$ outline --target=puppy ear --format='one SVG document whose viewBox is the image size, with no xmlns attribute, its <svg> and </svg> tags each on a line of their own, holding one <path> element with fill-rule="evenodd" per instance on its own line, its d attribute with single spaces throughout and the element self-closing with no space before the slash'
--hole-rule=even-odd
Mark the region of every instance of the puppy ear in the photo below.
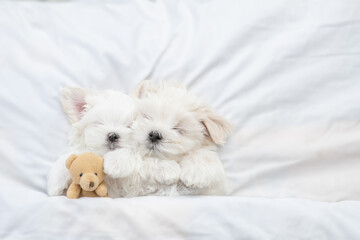
<svg viewBox="0 0 360 240">
<path fill-rule="evenodd" d="M 156 92 L 157 88 L 150 80 L 143 80 L 135 89 L 133 93 L 133 96 L 140 99 L 144 97 L 149 93 L 151 93 Z"/>
<path fill-rule="evenodd" d="M 205 135 L 211 138 L 211 139 L 215 144 L 219 145 L 223 145 L 226 138 L 230 135 L 232 128 L 233 128 L 231 123 L 211 109 L 207 108 L 203 111 L 203 116 L 201 121 L 204 126 L 205 130 Z"/>
<path fill-rule="evenodd" d="M 68 170 L 71 166 L 73 162 L 78 156 L 75 154 L 71 154 L 73 155 L 70 155 L 66 161 L 66 166 Z"/>
<path fill-rule="evenodd" d="M 63 108 L 69 119 L 71 123 L 74 123 L 80 120 L 82 116 L 82 113 L 85 111 L 87 103 L 86 100 L 86 96 L 90 93 L 84 89 L 80 88 L 72 87 L 66 87 L 62 89 L 61 94 L 61 101 Z"/>
</svg>

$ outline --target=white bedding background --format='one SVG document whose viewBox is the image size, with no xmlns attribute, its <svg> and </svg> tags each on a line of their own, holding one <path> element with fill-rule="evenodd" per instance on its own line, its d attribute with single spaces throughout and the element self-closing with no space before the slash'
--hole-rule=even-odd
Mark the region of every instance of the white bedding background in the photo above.
<svg viewBox="0 0 360 240">
<path fill-rule="evenodd" d="M 163 239 L 282 239 L 359 239 L 360 205 L 360 160 L 360 1 L 356 0 L 271 0 L 183 0 L 123 0 L 119 1 L 0 2 L 0 239 L 142 239 L 146 238 Z M 59 155 L 69 150 L 67 143 L 69 124 L 59 104 L 59 91 L 65 85 L 75 85 L 87 88 L 123 90 L 128 93 L 142 79 L 163 80 L 180 82 L 208 102 L 236 125 L 234 133 L 220 153 L 228 176 L 230 197 L 187 197 L 173 198 L 145 197 L 133 199 L 83 199 L 72 201 L 62 197 L 49 198 L 46 194 L 46 176 L 51 165 Z M 343 201 L 338 203 L 318 202 L 312 200 Z"/>
</svg>

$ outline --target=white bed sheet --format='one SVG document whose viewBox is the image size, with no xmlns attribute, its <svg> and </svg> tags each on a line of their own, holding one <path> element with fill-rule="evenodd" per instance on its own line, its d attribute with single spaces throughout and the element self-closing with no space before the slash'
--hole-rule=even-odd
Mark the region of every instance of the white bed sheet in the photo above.
<svg viewBox="0 0 360 240">
<path fill-rule="evenodd" d="M 358 225 L 360 219 L 360 201 L 345 201 L 336 203 L 320 202 L 297 199 L 275 199 L 231 197 L 181 197 L 177 198 L 155 197 L 142 197 L 130 199 L 80 199 L 76 201 L 70 200 L 65 197 L 49 197 L 42 193 L 19 188 L 23 191 L 11 191 L 6 201 L 1 201 L 0 239 L 44 239 L 48 240 L 57 239 L 103 239 L 195 239 L 251 239 L 255 240 L 268 239 L 324 239 L 328 240 L 349 239 L 360 239 L 360 233 Z M 24 198 L 25 194 L 26 203 L 13 199 Z"/>
<path fill-rule="evenodd" d="M 330 201 L 360 200 L 360 18 L 360 2 L 355 0 L 282 1 L 278 0 L 232 1 L 176 0 L 158 1 L 116 1 L 36 2 L 0 2 L 0 239 L 22 239 L 39 237 L 45 239 L 101 238 L 106 239 L 147 235 L 158 239 L 167 237 L 196 239 L 207 235 L 217 239 L 241 238 L 246 239 L 288 239 L 296 236 L 303 239 L 358 239 L 360 233 L 355 224 L 359 219 L 359 202 L 347 201 L 333 204 L 291 199 L 286 200 L 249 198 L 243 197 L 292 197 Z M 86 88 L 117 89 L 128 92 L 142 79 L 178 81 L 203 98 L 234 123 L 236 129 L 221 153 L 229 182 L 230 197 L 159 198 L 119 199 L 85 199 L 70 201 L 62 197 L 48 198 L 45 193 L 46 177 L 51 165 L 60 154 L 68 150 L 67 140 L 69 125 L 63 113 L 58 99 L 60 89 L 66 85 L 78 85 Z"/>
</svg>

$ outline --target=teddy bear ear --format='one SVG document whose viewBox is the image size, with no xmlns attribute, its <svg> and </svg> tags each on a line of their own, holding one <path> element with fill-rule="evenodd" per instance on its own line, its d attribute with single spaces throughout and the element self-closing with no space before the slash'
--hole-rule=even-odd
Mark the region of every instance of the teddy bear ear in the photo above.
<svg viewBox="0 0 360 240">
<path fill-rule="evenodd" d="M 68 170 L 71 166 L 73 162 L 78 156 L 75 154 L 71 154 L 73 155 L 70 155 L 66 161 L 66 166 Z"/>
</svg>

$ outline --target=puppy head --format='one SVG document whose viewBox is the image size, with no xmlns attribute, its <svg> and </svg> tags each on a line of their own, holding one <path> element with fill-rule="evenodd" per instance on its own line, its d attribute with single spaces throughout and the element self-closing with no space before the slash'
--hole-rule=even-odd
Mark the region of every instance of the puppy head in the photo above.
<svg viewBox="0 0 360 240">
<path fill-rule="evenodd" d="M 83 190 L 87 191 L 91 191 L 95 190 L 98 186 L 104 179 L 105 175 L 103 171 L 103 165 L 104 159 L 96 154 L 88 152 L 89 153 L 84 153 L 79 155 L 73 154 L 68 158 L 66 162 L 66 166 L 70 173 L 72 179 L 75 183 L 80 185 Z"/>
<path fill-rule="evenodd" d="M 134 102 L 132 98 L 120 92 L 110 90 L 94 92 L 78 88 L 70 88 L 68 87 L 63 89 L 61 99 L 64 110 L 72 124 L 72 132 L 70 138 L 71 145 L 81 151 L 90 151 L 102 155 L 108 152 L 127 145 L 130 137 L 131 131 L 130 127 L 134 119 Z"/>
<path fill-rule="evenodd" d="M 173 86 L 164 83 L 155 85 L 148 81 L 144 81 L 138 87 L 135 92 L 135 96 L 138 97 L 137 106 L 137 113 L 136 120 L 132 126 L 134 140 L 138 143 L 140 151 L 143 155 L 154 155 L 166 157 L 178 156 L 205 145 L 223 145 L 225 138 L 229 135 L 232 125 L 196 97 L 192 95 L 185 89 L 177 86 Z"/>
</svg>

